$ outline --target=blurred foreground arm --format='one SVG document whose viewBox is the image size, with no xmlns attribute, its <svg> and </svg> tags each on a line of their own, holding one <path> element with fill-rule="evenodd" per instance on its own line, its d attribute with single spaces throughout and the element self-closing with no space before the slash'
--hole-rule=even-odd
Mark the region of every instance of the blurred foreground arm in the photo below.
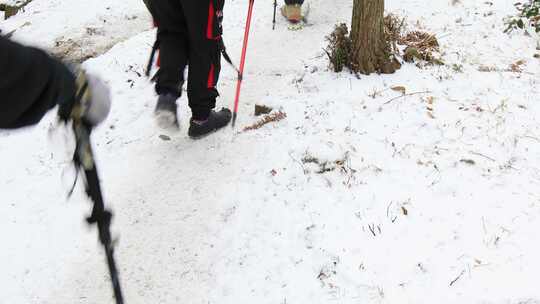
<svg viewBox="0 0 540 304">
<path fill-rule="evenodd" d="M 98 78 L 86 74 L 82 71 L 76 72 L 77 76 L 72 73 L 65 65 L 49 56 L 44 52 L 35 48 L 23 46 L 0 36 L 0 128 L 11 129 L 33 125 L 39 122 L 46 113 L 59 104 L 59 115 L 62 120 L 67 121 L 75 114 L 85 118 L 89 123 L 94 125 L 100 122 L 107 116 L 110 106 L 109 88 Z M 83 107 L 74 107 L 78 103 L 82 103 Z M 74 113 L 74 109 L 79 110 Z"/>
</svg>

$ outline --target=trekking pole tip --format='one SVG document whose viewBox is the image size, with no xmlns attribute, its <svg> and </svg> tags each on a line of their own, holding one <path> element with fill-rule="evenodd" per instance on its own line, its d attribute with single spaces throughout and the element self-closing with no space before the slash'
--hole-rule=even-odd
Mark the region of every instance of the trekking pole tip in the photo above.
<svg viewBox="0 0 540 304">
<path fill-rule="evenodd" d="M 232 127 L 234 130 L 235 126 L 237 117 L 237 113 L 235 112 L 234 111 L 232 118 Z"/>
</svg>

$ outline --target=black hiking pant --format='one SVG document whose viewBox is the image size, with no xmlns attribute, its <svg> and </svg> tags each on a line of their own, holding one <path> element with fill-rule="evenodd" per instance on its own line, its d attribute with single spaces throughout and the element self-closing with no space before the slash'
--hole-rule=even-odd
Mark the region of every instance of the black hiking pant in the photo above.
<svg viewBox="0 0 540 304">
<path fill-rule="evenodd" d="M 158 28 L 158 40 L 160 55 L 159 61 L 160 69 L 157 76 L 156 93 L 161 94 L 172 94 L 178 97 L 181 95 L 185 68 L 189 65 L 187 90 L 189 103 L 194 119 L 203 120 L 207 118 L 211 110 L 215 107 L 216 99 L 219 95 L 216 87 L 221 67 L 220 63 L 221 57 L 221 38 L 224 0 L 147 0 L 147 4 Z"/>
<path fill-rule="evenodd" d="M 285 0 L 285 3 L 288 5 L 294 4 L 298 4 L 302 5 L 304 1 L 305 0 Z"/>
<path fill-rule="evenodd" d="M 75 78 L 64 65 L 50 57 L 44 52 L 35 48 L 23 46 L 0 36 L 0 129 L 11 129 L 37 124 L 45 114 L 59 103 L 66 103 L 75 96 Z"/>
</svg>

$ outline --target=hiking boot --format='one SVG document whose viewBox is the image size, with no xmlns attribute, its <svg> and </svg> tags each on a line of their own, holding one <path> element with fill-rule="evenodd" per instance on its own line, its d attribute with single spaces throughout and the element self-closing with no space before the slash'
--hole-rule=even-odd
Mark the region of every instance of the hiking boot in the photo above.
<svg viewBox="0 0 540 304">
<path fill-rule="evenodd" d="M 207 120 L 203 121 L 198 121 L 191 119 L 188 134 L 192 139 L 198 139 L 203 137 L 224 127 L 231 121 L 232 115 L 230 109 L 223 108 L 217 112 L 212 110 Z"/>
<path fill-rule="evenodd" d="M 301 21 L 302 21 L 302 6 L 299 4 L 287 4 L 289 5 L 284 5 L 281 9 L 282 14 L 289 22 L 293 23 L 297 23 Z"/>
<path fill-rule="evenodd" d="M 162 94 L 164 95 L 159 95 L 157 103 L 155 108 L 154 115 L 158 126 L 163 129 L 171 129 L 175 128 L 178 129 L 179 125 L 177 115 L 177 106 L 176 101 L 177 97 L 171 94 Z"/>
</svg>

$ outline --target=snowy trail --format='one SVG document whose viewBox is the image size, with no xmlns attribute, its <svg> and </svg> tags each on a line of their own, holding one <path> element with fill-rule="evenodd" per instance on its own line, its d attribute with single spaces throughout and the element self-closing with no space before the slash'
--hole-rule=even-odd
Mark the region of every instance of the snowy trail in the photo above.
<svg viewBox="0 0 540 304">
<path fill-rule="evenodd" d="M 357 77 L 329 72 L 322 49 L 333 24 L 350 20 L 351 2 L 340 0 L 331 6 L 321 0 L 311 2 L 310 24 L 300 32 L 289 31 L 281 19 L 274 33 L 271 29 L 272 4 L 257 1 L 238 126 L 246 126 L 258 120 L 250 115 L 256 102 L 269 105 L 287 112 L 287 118 L 258 130 L 238 134 L 229 129 L 197 142 L 186 137 L 187 108 L 181 107 L 183 131 L 169 134 L 171 141 L 162 141 L 151 117 L 155 99 L 151 85 L 141 76 L 154 34 L 150 30 L 121 43 L 102 56 L 85 62 L 87 68 L 106 77 L 113 89 L 114 103 L 110 118 L 94 135 L 107 203 L 115 210 L 114 231 L 120 234 L 117 256 L 128 303 L 469 303 L 540 303 L 540 294 L 535 283 L 540 265 L 538 260 L 540 219 L 539 104 L 540 61 L 532 58 L 535 42 L 528 37 L 502 35 L 502 18 L 512 10 L 506 1 L 451 6 L 447 1 L 432 1 L 428 8 L 423 1 L 387 1 L 388 9 L 402 14 L 440 36 L 447 66 L 422 69 L 407 64 L 394 75 Z M 10 262 L 0 279 L 7 292 L 0 303 L 111 303 L 111 293 L 103 258 L 97 246 L 95 231 L 88 231 L 80 222 L 88 208 L 79 192 L 68 204 L 59 201 L 66 189 L 57 182 L 66 160 L 61 145 L 51 152 L 46 134 L 50 119 L 33 130 L 15 134 L 0 133 L 0 152 L 6 164 L 0 174 L 0 185 L 8 203 L 0 205 L 0 214 L 8 220 L 0 222 L 0 238 L 9 240 L 0 260 Z M 228 1 L 225 19 L 226 44 L 233 58 L 239 58 L 246 6 L 244 1 Z M 223 106 L 231 106 L 235 86 L 233 70 L 224 65 L 220 84 Z M 319 165 L 301 162 L 308 156 L 332 162 L 343 160 L 341 168 L 318 175 Z M 483 65 L 504 69 L 521 58 L 526 60 L 523 73 L 477 71 Z M 383 104 L 399 94 L 388 89 L 398 84 L 410 92 L 430 90 L 429 94 L 403 98 Z M 426 111 L 428 97 L 433 97 L 432 119 Z M 452 69 L 452 64 L 462 65 L 463 74 Z M 382 92 L 374 98 L 368 96 L 375 91 Z"/>
<path fill-rule="evenodd" d="M 49 50 L 56 56 L 70 61 L 81 62 L 89 58 L 101 55 L 117 43 L 125 40 L 151 27 L 151 19 L 142 1 L 134 0 L 126 0 L 113 2 L 105 0 L 80 0 L 76 1 L 54 0 L 47 1 L 35 0 L 26 6 L 23 11 L 0 24 L 0 28 L 4 34 L 12 33 L 14 39 L 30 44 L 36 45 Z"/>
</svg>

